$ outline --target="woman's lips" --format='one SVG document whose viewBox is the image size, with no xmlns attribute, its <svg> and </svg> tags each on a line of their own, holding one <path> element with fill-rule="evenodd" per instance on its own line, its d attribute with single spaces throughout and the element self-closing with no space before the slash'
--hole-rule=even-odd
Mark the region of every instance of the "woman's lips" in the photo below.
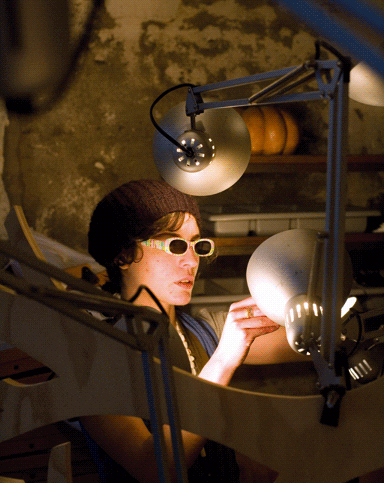
<svg viewBox="0 0 384 483">
<path fill-rule="evenodd" d="M 185 289 L 189 289 L 190 291 L 193 287 L 194 283 L 194 281 L 190 279 L 184 279 L 177 282 L 175 283 L 179 286 Z"/>
</svg>

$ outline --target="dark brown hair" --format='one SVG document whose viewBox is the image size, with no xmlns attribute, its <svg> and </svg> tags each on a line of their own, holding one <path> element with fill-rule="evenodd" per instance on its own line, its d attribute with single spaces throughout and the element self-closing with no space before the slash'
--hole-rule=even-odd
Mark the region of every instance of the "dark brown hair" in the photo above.
<svg viewBox="0 0 384 483">
<path fill-rule="evenodd" d="M 170 213 L 177 212 L 189 213 L 194 216 L 200 229 L 202 224 L 198 204 L 193 197 L 177 190 L 163 181 L 149 180 L 133 180 L 118 187 L 105 196 L 97 205 L 91 217 L 88 235 L 88 250 L 91 256 L 101 265 L 108 267 L 124 249 L 129 252 L 136 246 L 136 240 L 148 238 L 152 231 L 151 227 L 157 227 L 156 221 Z"/>
<path fill-rule="evenodd" d="M 183 212 L 172 212 L 155 221 L 152 225 L 142 230 L 138 236 L 134 239 L 129 247 L 123 249 L 113 262 L 107 268 L 109 280 L 103 287 L 106 290 L 112 293 L 120 293 L 121 289 L 121 272 L 120 267 L 121 265 L 134 263 L 140 260 L 142 256 L 141 248 L 139 242 L 155 237 L 165 231 L 176 232 L 180 229 L 184 222 L 185 216 L 189 213 Z"/>
</svg>

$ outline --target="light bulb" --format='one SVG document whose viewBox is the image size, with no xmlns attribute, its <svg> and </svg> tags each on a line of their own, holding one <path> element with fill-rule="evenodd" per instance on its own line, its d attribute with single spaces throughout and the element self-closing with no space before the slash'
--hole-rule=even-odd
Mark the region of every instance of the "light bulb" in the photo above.
<svg viewBox="0 0 384 483">
<path fill-rule="evenodd" d="M 189 148 L 189 152 L 184 152 L 158 131 L 154 132 L 153 151 L 155 164 L 163 179 L 180 191 L 193 195 L 202 196 L 212 195 L 227 189 L 237 182 L 244 173 L 249 162 L 251 151 L 250 135 L 245 123 L 236 110 L 229 108 L 207 110 L 195 117 L 195 127 L 191 129 L 191 120 L 185 111 L 185 103 L 181 103 L 169 110 L 159 124 L 162 129 L 181 145 Z"/>
</svg>

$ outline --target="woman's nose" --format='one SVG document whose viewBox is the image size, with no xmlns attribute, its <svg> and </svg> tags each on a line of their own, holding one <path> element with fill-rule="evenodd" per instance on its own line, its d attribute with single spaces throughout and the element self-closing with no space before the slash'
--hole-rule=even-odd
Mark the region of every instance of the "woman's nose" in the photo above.
<svg viewBox="0 0 384 483">
<path fill-rule="evenodd" d="M 190 246 L 186 252 L 181 258 L 182 258 L 182 262 L 183 264 L 187 264 L 191 266 L 197 266 L 199 263 L 199 256 L 195 253 L 194 249 Z"/>
</svg>

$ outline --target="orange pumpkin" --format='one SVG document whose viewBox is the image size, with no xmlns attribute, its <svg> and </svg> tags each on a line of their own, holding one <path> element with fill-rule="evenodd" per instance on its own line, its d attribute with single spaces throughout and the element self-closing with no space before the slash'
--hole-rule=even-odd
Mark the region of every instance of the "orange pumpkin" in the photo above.
<svg viewBox="0 0 384 483">
<path fill-rule="evenodd" d="M 251 140 L 251 150 L 252 154 L 264 154 L 268 155 L 279 154 L 292 154 L 296 149 L 300 140 L 300 130 L 296 119 L 286 110 L 273 106 L 252 106 L 243 111 L 242 117 L 249 131 Z"/>
</svg>

